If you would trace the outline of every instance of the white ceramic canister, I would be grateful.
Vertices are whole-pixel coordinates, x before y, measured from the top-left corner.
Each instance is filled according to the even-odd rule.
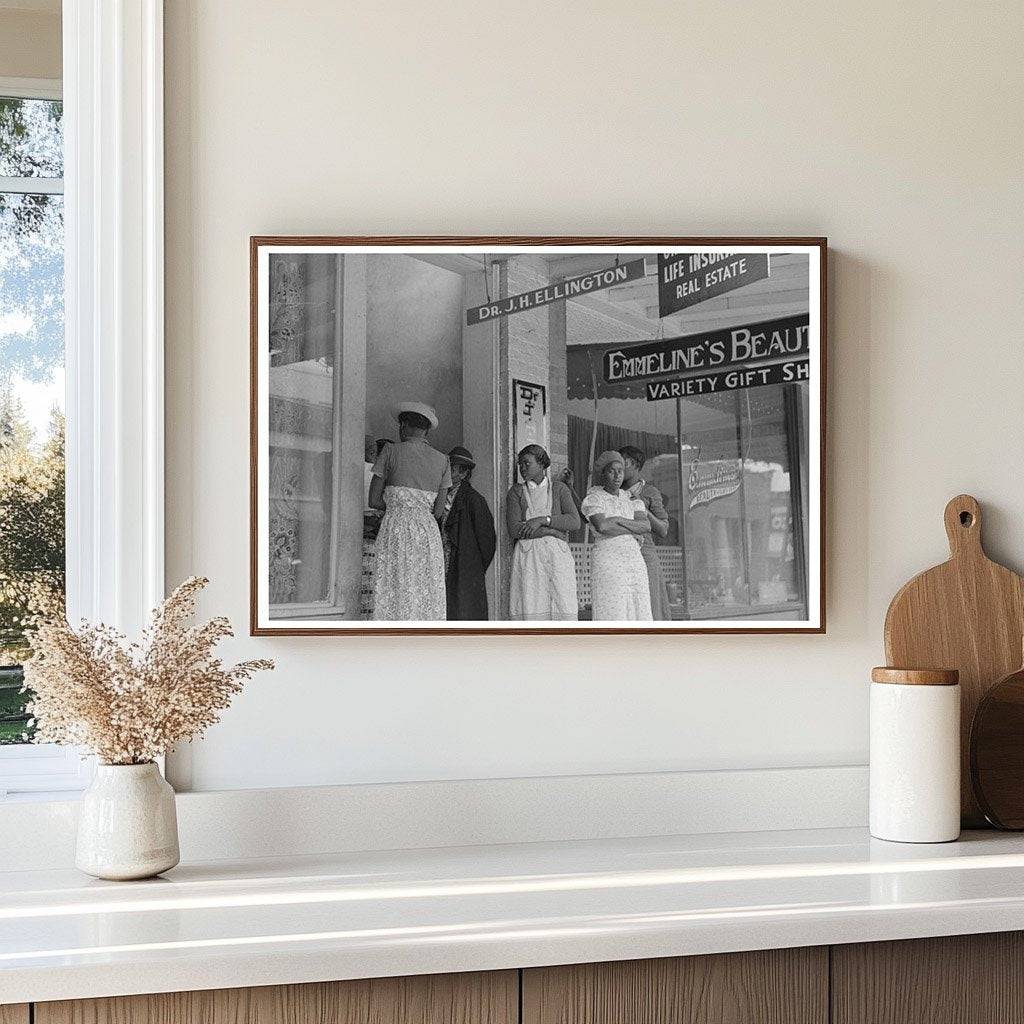
[[[910,843],[935,843],[956,840],[960,833],[960,734],[961,694],[956,670],[876,668],[872,672],[870,703],[870,834],[877,839]]]
[[[99,878],[115,880],[139,879],[153,876],[176,865],[180,861],[174,789],[164,780],[155,762],[135,765],[97,765],[93,782],[81,797],[75,865],[82,871]]]

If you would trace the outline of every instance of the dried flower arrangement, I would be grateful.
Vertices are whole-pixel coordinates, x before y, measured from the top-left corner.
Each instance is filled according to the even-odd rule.
[[[272,660],[249,660],[227,669],[212,651],[219,641],[232,635],[230,623],[222,616],[196,627],[188,624],[195,611],[197,595],[210,581],[194,576],[180,585],[155,611],[139,643],[128,644],[123,634],[102,624],[95,626],[84,622],[76,631],[63,619],[43,621],[34,627],[31,643],[34,654],[25,664],[25,689],[33,694],[29,709],[36,719],[35,741],[88,747],[103,763],[113,765],[145,764],[180,742],[200,735],[218,720],[244,682],[255,672],[274,668]]]

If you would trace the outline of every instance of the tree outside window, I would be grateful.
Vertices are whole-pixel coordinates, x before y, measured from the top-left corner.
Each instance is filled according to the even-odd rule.
[[[24,627],[34,614],[63,610],[65,572],[64,507],[63,180],[62,104],[58,101],[0,96],[0,744],[21,743],[31,739],[31,723],[26,713],[20,665],[30,653]]]

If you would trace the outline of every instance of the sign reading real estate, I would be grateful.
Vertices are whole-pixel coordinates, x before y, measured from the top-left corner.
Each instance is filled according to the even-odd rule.
[[[672,380],[649,382],[646,386],[646,401],[658,401],[666,399],[694,397],[773,384],[794,383],[809,380],[809,359],[803,358],[764,366],[723,371]]]
[[[765,253],[704,253],[659,253],[658,260],[659,317],[664,317],[769,276],[769,255]]]
[[[809,352],[809,316],[805,313],[736,327],[614,348],[605,352],[603,363],[604,381],[611,384],[706,373],[736,367],[764,364],[807,356]]]
[[[492,303],[466,309],[466,322],[468,326],[505,316],[530,310],[551,303],[588,294],[641,278],[645,275],[645,258],[639,258],[604,269],[561,281],[530,291],[500,299]]]

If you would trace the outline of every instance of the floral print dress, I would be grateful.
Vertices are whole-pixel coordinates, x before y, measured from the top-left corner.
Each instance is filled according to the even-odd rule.
[[[387,445],[372,471],[383,479],[385,511],[376,540],[376,567],[374,585],[374,621],[444,621],[446,617],[445,569],[441,535],[433,510],[438,491],[452,485],[447,458],[422,440]]]
[[[652,621],[652,614],[648,574],[639,543],[642,538],[636,535],[603,536],[595,531],[595,540],[591,558],[591,581],[593,621]],[[588,518],[594,514],[623,517],[633,519],[637,506],[626,491],[619,490],[617,494],[611,494],[602,487],[594,486],[588,492],[582,503],[581,512]]]

